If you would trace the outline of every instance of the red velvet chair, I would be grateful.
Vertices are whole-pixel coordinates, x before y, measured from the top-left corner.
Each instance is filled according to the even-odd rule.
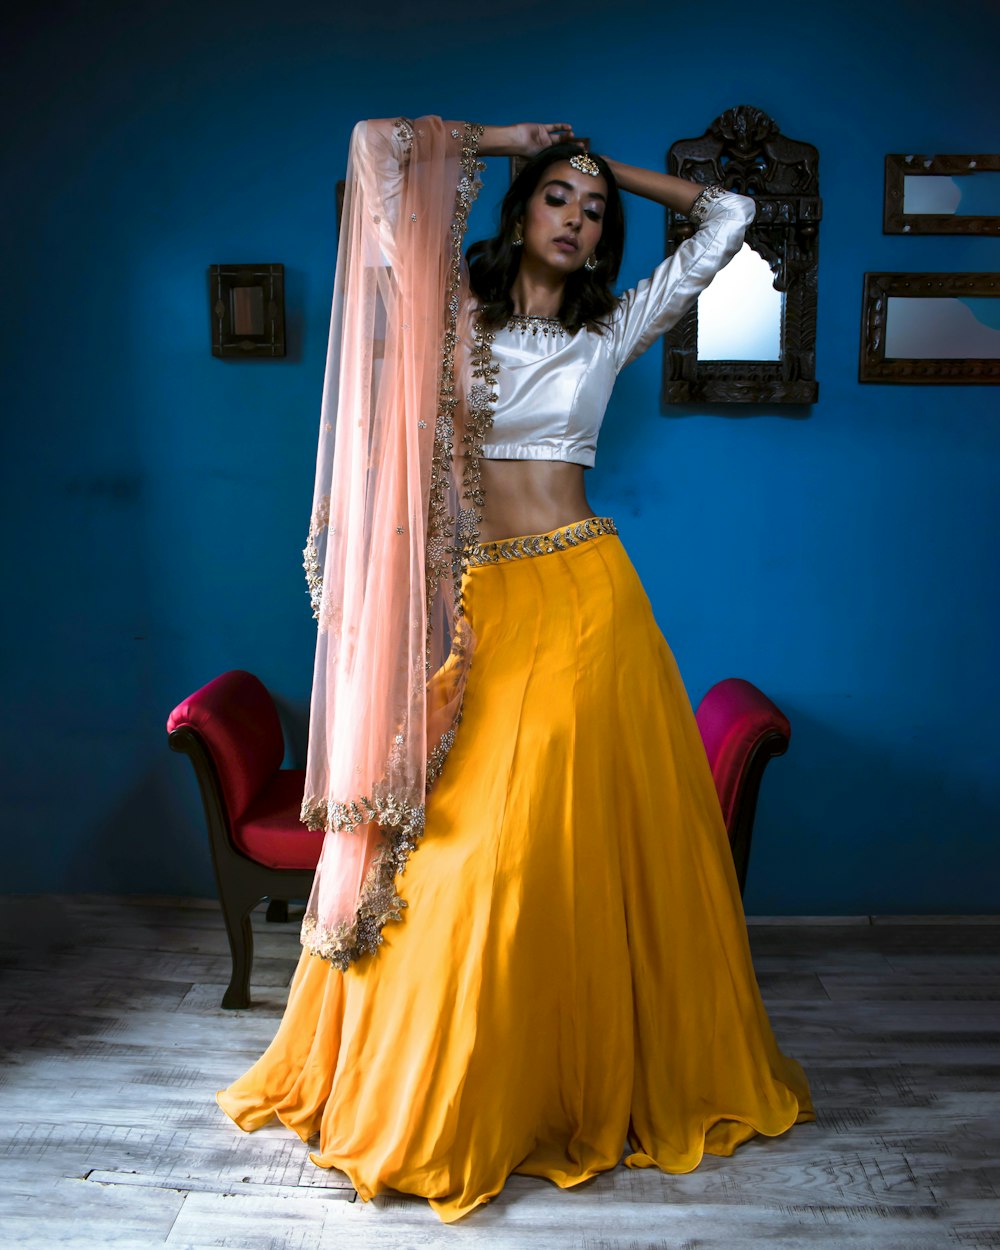
[[[324,835],[307,830],[299,821],[305,771],[280,768],[286,747],[274,702],[264,685],[251,673],[235,670],[221,675],[185,699],[170,714],[167,724],[170,748],[191,757],[201,790],[217,887],[232,956],[231,980],[221,1003],[224,1008],[242,1009],[250,1005],[249,984],[253,959],[252,911],[265,898],[270,899],[267,920],[287,920],[287,899],[307,899]]]
[[[695,714],[720,800],[733,854],[741,895],[745,887],[754,819],[762,776],[768,760],[786,752],[791,734],[789,721],[777,706],[750,682],[739,678],[729,678],[716,683],[704,696]]]
[[[232,954],[232,976],[221,1005],[226,1008],[244,1008],[250,1005],[249,985],[253,958],[252,910],[265,898],[269,899],[267,920],[287,919],[287,899],[307,899],[323,836],[305,829],[298,817],[304,782],[303,770],[283,770],[284,741],[276,709],[268,691],[253,674],[237,670],[223,674],[187,698],[172,711],[167,723],[170,747],[190,756],[200,785],[218,891]],[[779,709],[749,682],[734,677],[717,683],[706,693],[696,713],[728,829],[741,891],[745,883],[753,822],[762,774],[769,758],[786,750],[790,735],[789,723]]]

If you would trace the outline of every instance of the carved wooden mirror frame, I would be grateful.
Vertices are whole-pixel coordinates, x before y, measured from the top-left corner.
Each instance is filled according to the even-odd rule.
[[[979,173],[1000,171],[1000,154],[953,155],[886,154],[883,217],[883,232],[887,234],[933,234],[1000,235],[1000,214],[993,215],[910,213],[904,211],[905,177],[912,176],[967,177]]]
[[[729,109],[716,118],[701,137],[674,142],[667,154],[667,172],[707,184],[716,183],[757,200],[757,215],[746,236],[747,244],[766,261],[774,274],[773,287],[784,294],[780,334],[780,358],[776,361],[698,361],[697,305],[665,336],[662,400],[665,405],[714,402],[735,403],[813,403],[819,395],[815,373],[815,340],[818,266],[818,226],[822,210],[818,180],[818,150],[812,145],[783,136],[774,120],[759,109],[744,105]],[[695,232],[695,226],[681,214],[667,210],[667,256]]]
[[[916,384],[969,384],[1000,383],[1000,358],[958,358],[954,357],[886,358],[885,351],[890,297],[912,298],[959,297],[1000,298],[1000,275],[986,272],[923,273],[869,272],[864,275],[861,341],[859,359],[859,381]]]

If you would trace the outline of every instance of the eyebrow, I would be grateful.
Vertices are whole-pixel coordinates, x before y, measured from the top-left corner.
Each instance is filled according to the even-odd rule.
[[[552,186],[559,186],[571,192],[577,190],[573,185],[563,180],[557,179],[552,179],[544,184],[543,189]],[[598,199],[606,204],[606,197],[601,193],[592,190],[582,198],[594,199]]]

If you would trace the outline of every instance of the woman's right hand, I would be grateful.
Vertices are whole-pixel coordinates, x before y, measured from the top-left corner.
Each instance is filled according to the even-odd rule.
[[[521,123],[508,126],[486,126],[479,145],[480,154],[485,155],[532,157],[549,146],[574,139],[573,126],[567,123]]]

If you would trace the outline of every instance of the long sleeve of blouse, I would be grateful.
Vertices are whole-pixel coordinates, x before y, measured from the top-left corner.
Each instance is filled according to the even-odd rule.
[[[708,205],[699,228],[656,268],[650,277],[641,281],[621,297],[612,321],[613,354],[617,371],[632,362],[681,319],[714,277],[740,249],[747,229],[754,219],[756,208],[753,198],[726,191]]]
[[[483,456],[489,459],[565,460],[589,467],[594,464],[599,433],[618,372],[648,348],[683,316],[716,274],[738,252],[755,211],[754,199],[725,191],[708,202],[698,229],[645,279],[621,296],[603,332],[587,327],[570,336],[558,330],[542,333],[528,332],[514,323],[494,334],[493,357],[499,367],[493,422],[484,439]]]

